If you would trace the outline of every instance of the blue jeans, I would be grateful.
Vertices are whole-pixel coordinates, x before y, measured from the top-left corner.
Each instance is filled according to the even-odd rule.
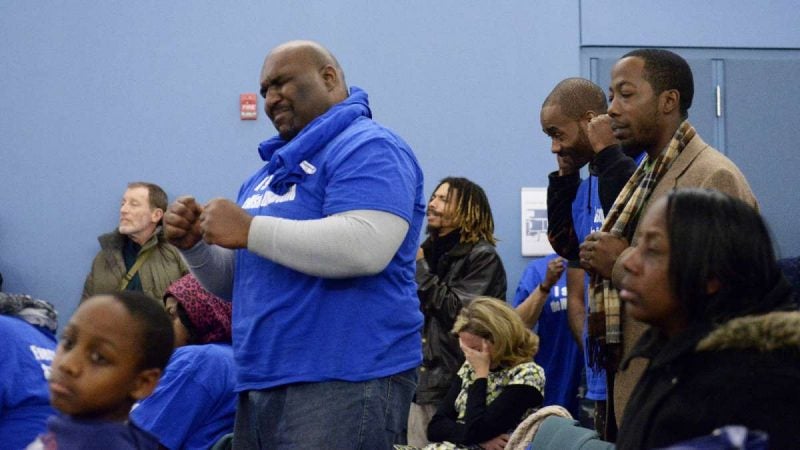
[[[234,432],[233,448],[245,450],[258,449],[361,449],[368,450],[391,449],[394,444],[405,444],[407,419],[411,401],[416,387],[416,370],[412,369],[392,376],[361,382],[332,381],[328,382],[293,384],[270,389],[244,392],[239,395]]]

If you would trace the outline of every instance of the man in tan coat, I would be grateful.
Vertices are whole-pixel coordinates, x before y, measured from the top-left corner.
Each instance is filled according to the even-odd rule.
[[[121,202],[119,224],[117,230],[97,237],[101,247],[93,262],[92,268],[86,279],[81,301],[93,295],[115,291],[130,290],[141,291],[156,299],[160,299],[168,286],[188,272],[188,268],[177,249],[168,243],[161,232],[162,219],[167,206],[167,195],[162,188],[155,184],[144,182],[135,182],[129,184]]]
[[[602,231],[591,234],[581,246],[581,266],[595,274],[593,280],[598,293],[602,291],[602,280],[614,290],[614,283],[607,280],[619,280],[624,253],[637,239],[638,219],[642,217],[650,204],[674,188],[697,187],[715,189],[741,199],[757,208],[757,202],[744,176],[734,163],[702,140],[687,119],[693,96],[693,82],[691,70],[685,60],[676,54],[665,50],[641,49],[626,54],[612,67],[609,114],[615,136],[623,147],[645,149],[647,156],[618,197],[607,218]],[[609,377],[609,410],[619,425],[630,394],[647,365],[647,360],[636,358],[620,367],[621,363],[647,327],[630,317],[619,302],[600,295],[597,306],[605,315],[597,319],[613,318],[601,332],[600,361],[610,364]]]

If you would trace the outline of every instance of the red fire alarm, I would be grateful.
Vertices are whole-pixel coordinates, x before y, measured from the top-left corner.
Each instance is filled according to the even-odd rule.
[[[240,120],[257,120],[257,95],[254,93],[247,93],[245,94],[240,94]]]

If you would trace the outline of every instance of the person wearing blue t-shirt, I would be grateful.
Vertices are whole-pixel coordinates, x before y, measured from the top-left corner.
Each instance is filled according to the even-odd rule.
[[[130,411],[135,402],[151,394],[155,388],[172,353],[175,336],[169,317],[159,302],[138,291],[122,291],[111,294],[94,296],[81,303],[62,332],[52,363],[52,369],[48,381],[51,405],[59,412],[47,420],[47,430],[28,446],[26,450],[75,449],[159,450],[158,439],[129,420]]]
[[[625,153],[614,138],[607,112],[607,101],[602,88],[584,78],[568,78],[557,84],[543,103],[540,116],[542,129],[552,140],[551,151],[557,156],[558,170],[549,174],[548,197],[548,237],[556,253],[567,260],[568,319],[573,336],[582,348],[586,350],[588,298],[586,294],[587,276],[579,264],[579,245],[587,235],[601,227],[608,210],[636,167],[635,155]],[[584,351],[587,387],[586,398],[595,401],[595,428],[604,438],[613,438],[616,430],[607,430],[605,417],[607,392],[607,382],[604,369],[589,363],[589,351]],[[581,180],[580,169],[589,163],[590,176]]]
[[[235,366],[231,344],[231,304],[206,291],[190,273],[169,285],[164,295],[165,307],[172,320],[175,336],[175,350],[165,371],[155,391],[135,406],[130,418],[139,426],[157,436],[161,445],[169,450],[205,450],[211,447],[225,435],[233,431],[236,401],[235,386]]]
[[[583,367],[582,352],[572,337],[567,320],[567,291],[565,271],[566,262],[555,253],[529,262],[521,278],[512,303],[527,326],[533,328],[540,339],[539,350],[534,359],[544,370],[548,380],[544,390],[544,406],[553,405],[563,406],[575,417],[579,416],[578,392]]]
[[[3,347],[3,356],[0,360],[0,446],[5,449],[16,450],[24,448],[46,429],[47,418],[56,412],[50,405],[47,381],[56,347],[57,315],[52,305],[47,302],[24,295],[0,293],[0,341]]]
[[[239,395],[233,445],[242,448],[386,448],[403,441],[421,353],[420,331],[423,321],[416,292],[415,257],[425,209],[422,172],[410,147],[397,135],[373,121],[366,92],[356,87],[347,88],[341,67],[329,51],[313,41],[292,41],[274,48],[266,58],[261,75],[261,94],[265,99],[265,111],[279,135],[259,144],[259,155],[267,163],[241,186],[237,202],[217,198],[202,206],[193,198],[184,196],[170,206],[165,217],[166,235],[181,250],[192,271],[210,291],[233,302],[233,337]]]

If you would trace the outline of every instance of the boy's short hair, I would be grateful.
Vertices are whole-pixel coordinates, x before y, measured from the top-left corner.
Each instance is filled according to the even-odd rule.
[[[141,341],[139,346],[141,350],[141,369],[157,368],[164,370],[172,354],[174,345],[174,331],[170,318],[160,302],[141,292],[135,291],[122,291],[109,294],[125,306],[140,328]]]

